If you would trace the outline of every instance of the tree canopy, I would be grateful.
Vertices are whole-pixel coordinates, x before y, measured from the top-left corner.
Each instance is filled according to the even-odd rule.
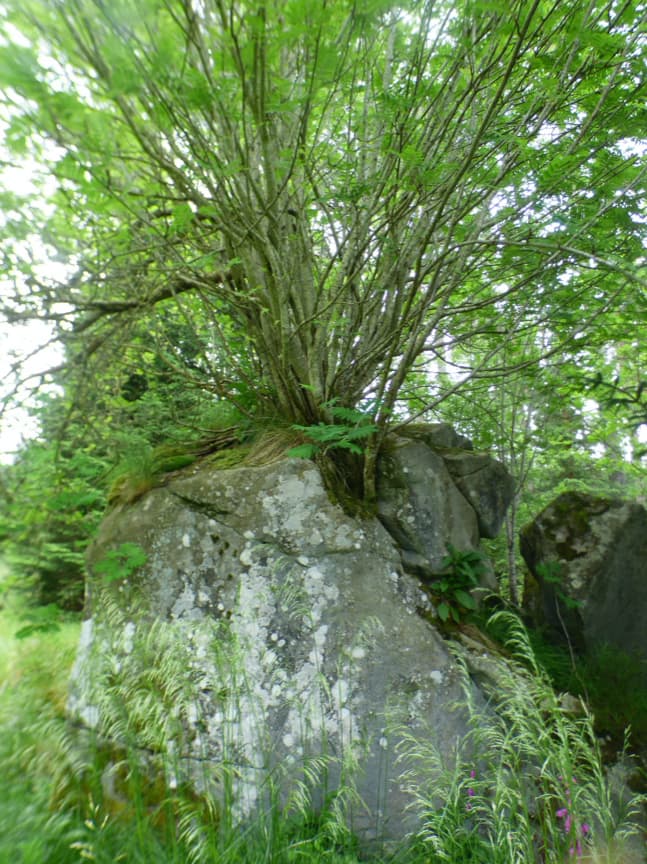
[[[365,480],[385,423],[406,405],[409,415],[427,410],[466,383],[519,371],[593,341],[603,351],[613,329],[632,331],[643,318],[646,286],[642,245],[645,170],[639,131],[644,128],[644,4],[635,0],[272,0],[264,3],[215,0],[7,0],[4,11],[6,34],[0,53],[6,146],[21,158],[36,158],[56,181],[35,191],[48,201],[4,193],[3,265],[15,288],[2,303],[7,320],[48,319],[63,343],[71,373],[111,369],[123,387],[144,380],[152,364],[248,411],[273,411],[290,423],[332,422],[331,406],[362,409],[379,431],[367,449]],[[36,236],[68,269],[63,281],[36,269],[28,248]]]

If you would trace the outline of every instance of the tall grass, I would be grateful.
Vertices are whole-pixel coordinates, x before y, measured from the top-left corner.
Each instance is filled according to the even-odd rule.
[[[234,767],[222,763],[218,793],[205,781],[202,795],[195,794],[172,748],[163,758],[155,749],[178,735],[184,712],[195,711],[195,696],[187,686],[185,655],[174,653],[163,628],[152,628],[123,675],[104,680],[106,717],[111,740],[86,740],[86,748],[78,748],[78,731],[68,727],[63,716],[67,679],[78,637],[78,625],[66,624],[59,633],[35,634],[19,643],[12,637],[20,621],[6,608],[0,616],[0,776],[0,864],[66,864],[79,861],[176,864],[357,864],[361,859],[356,842],[345,826],[344,794],[353,799],[352,776],[343,776],[341,789],[314,807],[311,791],[326,773],[326,754],[312,754],[302,784],[286,802],[279,797],[276,777],[266,778],[258,796],[264,803],[253,820],[237,821],[228,800]],[[606,779],[590,717],[572,718],[561,708],[544,674],[536,667],[531,675],[524,666],[497,664],[490,702],[475,699],[468,665],[459,653],[456,660],[464,683],[464,704],[472,716],[472,733],[461,743],[458,759],[449,763],[422,741],[407,739],[400,758],[409,765],[407,780],[415,794],[422,830],[416,838],[369,860],[407,864],[560,864],[567,861],[633,864],[626,838],[636,833],[632,820],[641,802],[637,797],[624,803],[614,799]],[[510,644],[524,663],[532,665],[532,653],[521,628],[508,620]],[[424,787],[418,779],[434,769],[435,783]],[[250,683],[239,677],[241,692]]]
[[[528,861],[555,864],[566,861],[606,860],[607,851],[613,849],[616,864],[644,860],[627,841],[639,838],[640,829],[636,821],[645,802],[644,796],[614,796],[609,786],[591,716],[575,717],[564,710],[547,676],[535,660],[526,632],[518,618],[508,613],[496,613],[497,623],[507,629],[507,645],[517,658],[511,662],[489,658],[489,683],[481,684],[491,697],[485,704],[475,698],[466,656],[457,651],[456,660],[462,671],[464,700],[471,717],[471,732],[460,744],[457,761],[448,766],[434,747],[409,739],[403,755],[409,762],[434,766],[436,779],[431,789],[415,789],[425,824],[421,836],[433,851],[432,861],[498,864],[521,864]],[[414,766],[412,780],[414,788],[417,773]]]

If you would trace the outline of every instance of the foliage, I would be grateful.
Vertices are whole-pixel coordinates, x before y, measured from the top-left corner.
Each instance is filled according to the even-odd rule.
[[[638,341],[605,346],[596,340],[572,353],[565,351],[556,361],[543,363],[541,377],[532,367],[495,382],[473,382],[443,403],[443,418],[453,423],[472,439],[478,449],[491,449],[515,479],[515,494],[505,517],[503,535],[484,544],[500,576],[500,587],[516,606],[520,606],[523,587],[524,565],[518,549],[518,530],[561,493],[576,490],[603,497],[641,498],[647,491],[647,479],[641,439],[647,431],[647,425],[633,429],[623,408],[608,404],[587,382],[596,369],[605,369],[605,374],[622,375],[626,381],[638,381],[647,359],[644,346]],[[607,318],[607,324],[618,337],[622,315]],[[638,330],[643,316],[638,316],[631,323],[625,320],[628,331]],[[532,332],[528,348],[530,352],[537,334]]]
[[[0,535],[3,541],[3,552],[12,570],[14,587],[31,591],[35,601],[44,605],[55,603],[65,610],[80,610],[83,600],[84,570],[84,550],[98,523],[105,505],[105,494],[102,481],[108,469],[108,461],[104,452],[86,440],[80,426],[68,422],[64,439],[51,441],[33,440],[24,448],[18,461],[4,470],[5,495],[0,506]],[[50,419],[56,416],[58,406],[50,401],[44,406],[45,426],[51,431]]]
[[[135,543],[125,542],[115,549],[107,552],[105,556],[94,565],[95,572],[100,575],[105,583],[109,583],[127,579],[146,563],[147,556],[143,549]]]
[[[16,638],[23,639],[38,633],[43,633],[54,632],[60,629],[61,609],[55,604],[42,605],[37,606],[29,610],[22,616],[23,620],[28,622],[19,629],[15,634]]]
[[[590,716],[572,717],[561,710],[558,699],[537,663],[520,620],[509,613],[496,613],[492,626],[507,631],[507,644],[517,662],[498,663],[491,689],[491,704],[485,708],[473,699],[469,667],[461,660],[465,697],[471,716],[471,732],[464,738],[455,764],[445,764],[437,752],[411,739],[402,756],[416,766],[423,764],[436,768],[438,780],[429,791],[421,790],[418,802],[428,815],[423,837],[431,862],[486,861],[490,864],[507,864],[518,861],[559,862],[603,852],[609,844],[633,831],[631,824],[641,805],[641,795],[629,802],[613,802],[608,793],[599,747]]]
[[[595,715],[597,728],[613,736],[614,743],[620,741],[625,730],[629,729],[632,748],[637,751],[647,743],[647,677],[644,660],[637,656],[631,655],[607,645],[602,645],[587,658],[582,658],[571,676],[572,692],[579,693],[589,701]],[[613,699],[609,700],[609,694],[613,694]]]
[[[438,596],[439,600],[436,610],[441,620],[445,622],[450,618],[457,623],[468,613],[476,609],[476,601],[470,592],[480,586],[480,580],[486,566],[483,553],[478,550],[458,550],[449,544],[448,553],[442,563],[443,576],[430,584],[431,592]]]
[[[113,395],[73,388],[42,395],[32,414],[41,426],[38,437],[28,442],[18,453],[14,464],[2,467],[0,475],[0,532],[4,554],[11,564],[14,588],[32,592],[35,603],[55,603],[65,610],[80,610],[84,596],[84,552],[108,505],[116,499],[132,501],[156,484],[165,473],[187,465],[214,446],[244,438],[249,422],[229,404],[157,379],[151,374],[146,392],[132,402],[122,397],[120,381]]]
[[[566,595],[561,587],[563,578],[562,571],[562,567],[559,561],[550,561],[541,562],[536,566],[537,573],[541,580],[553,586],[554,594],[564,606],[569,609],[575,609],[582,604],[573,598]]]
[[[143,398],[152,375],[206,390],[250,413],[278,413],[285,422],[309,427],[332,423],[327,404],[356,408],[371,395],[378,434],[365,442],[366,490],[370,498],[374,456],[388,417],[405,402],[425,411],[466,384],[532,368],[541,376],[540,361],[579,351],[591,334],[602,347],[640,314],[643,171],[637,131],[645,114],[639,87],[644,10],[638,0],[570,0],[560,3],[395,2],[366,3],[293,0],[257,8],[221,0],[202,7],[180,0],[123,0],[115,7],[91,0],[56,3],[11,0],[2,10],[8,39],[0,48],[7,145],[19,159],[32,158],[58,181],[54,189],[35,183],[47,206],[8,193],[4,210],[5,268],[16,288],[3,304],[6,321],[48,320],[65,346],[67,364],[105,389],[108,368],[126,400]],[[33,262],[24,247],[33,236],[45,238],[48,254],[59,258],[58,278]],[[452,350],[460,354],[458,376],[425,374]]]
[[[642,751],[647,741],[647,678],[644,661],[640,658],[607,645],[601,645],[584,655],[575,655],[567,646],[546,640],[539,631],[528,629],[527,636],[535,663],[549,679],[557,693],[568,693],[580,697],[587,703],[598,737],[608,736],[615,751],[622,748],[628,734],[633,752]],[[506,638],[507,628],[494,618],[489,620],[485,626],[488,633],[500,642]]]
[[[615,747],[622,743],[628,729],[633,751],[644,748],[647,738],[647,679],[643,661],[639,658],[605,644],[585,656],[576,656],[575,662],[565,646],[547,645],[538,634],[530,632],[529,636],[539,662],[546,671],[557,690],[574,694],[586,700],[595,719],[596,729],[600,735],[610,736]]]
[[[595,392],[597,390],[602,392],[601,401],[604,406],[624,415],[627,424],[634,430],[647,424],[647,380],[641,378],[635,386],[622,386],[619,375],[611,382],[603,380],[602,372],[598,372],[594,380],[590,382],[591,389]]]
[[[334,419],[344,421],[340,423],[323,423],[307,426],[292,423],[292,428],[303,433],[310,439],[312,443],[299,445],[289,450],[287,455],[305,458],[311,458],[317,454],[325,454],[331,450],[338,448],[347,450],[357,455],[362,455],[362,446],[357,443],[375,434],[378,430],[377,426],[365,412],[352,408],[345,408],[334,404],[335,399],[323,406]]]

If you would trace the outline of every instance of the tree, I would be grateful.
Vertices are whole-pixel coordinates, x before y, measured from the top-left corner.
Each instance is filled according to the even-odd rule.
[[[87,430],[69,418],[65,400],[61,397],[44,397],[38,411],[43,429],[49,440],[32,440],[23,448],[20,459],[16,464],[4,467],[0,505],[0,540],[4,559],[11,569],[12,579],[6,581],[3,590],[15,583],[23,590],[28,590],[33,600],[40,604],[55,603],[67,610],[81,610],[84,598],[84,551],[101,517],[105,504],[105,494],[101,489],[101,481],[109,469],[109,462],[93,443],[88,442]]]
[[[541,374],[531,365],[494,382],[486,380],[469,382],[443,404],[443,417],[473,439],[477,448],[492,450],[515,479],[515,493],[505,516],[503,535],[487,549],[505,575],[504,584],[514,605],[521,605],[522,561],[518,546],[518,530],[561,493],[575,489],[594,495],[639,498],[646,492],[645,447],[637,430],[647,431],[641,383],[646,359],[644,345],[633,334],[639,334],[642,320],[633,318],[629,309],[618,309],[605,317],[603,333],[600,327],[590,334],[586,346],[577,346],[539,364]],[[530,332],[527,345],[515,345],[524,358],[543,353],[540,334]],[[453,362],[477,366],[479,357],[461,358],[459,351]],[[507,357],[508,368],[520,366],[515,357]]]
[[[644,115],[639,34],[646,14],[637,0],[402,0],[276,0],[269,2],[166,0],[10,0],[4,13],[16,40],[2,49],[9,145],[49,161],[58,186],[40,232],[75,271],[64,283],[36,276],[16,244],[4,253],[7,269],[29,275],[4,307],[10,320],[44,316],[55,323],[71,360],[91,370],[147,346],[173,368],[176,357],[161,322],[168,305],[202,341],[198,370],[182,371],[192,381],[237,404],[251,392],[256,406],[271,405],[287,423],[332,422],[331,406],[362,407],[379,429],[364,452],[364,495],[372,498],[375,454],[403,393],[446,345],[474,346],[480,363],[457,379],[505,374],[504,354],[531,329],[551,331],[546,353],[553,354],[580,338],[641,283],[639,210],[644,176],[634,135]],[[29,232],[14,213],[4,229],[13,238]],[[423,409],[439,399],[434,382],[424,381]]]

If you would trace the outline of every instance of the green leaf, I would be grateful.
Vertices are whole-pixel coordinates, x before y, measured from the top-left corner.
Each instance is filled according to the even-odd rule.
[[[373,424],[367,424],[347,431],[344,437],[348,440],[353,440],[367,438],[373,435],[377,431],[378,427]]]
[[[361,448],[357,445],[347,440],[344,439],[332,444],[326,449],[343,449],[353,453],[359,455],[363,452]]]
[[[460,605],[467,609],[474,610],[477,605],[475,599],[468,593],[460,589],[456,589],[453,593],[454,597]]]
[[[17,630],[14,635],[17,639],[24,639],[36,634],[60,631],[61,609],[55,604],[47,604],[47,605],[36,607],[21,617],[22,619],[28,621],[29,623]]]
[[[189,205],[185,203],[173,207],[172,212],[172,222],[174,230],[179,233],[184,233],[189,227],[193,221],[194,217],[193,211]]]
[[[346,421],[350,424],[358,424],[369,421],[365,414],[357,409],[340,406],[335,406],[329,405],[329,409],[332,416]]]
[[[132,574],[147,561],[147,555],[138,544],[127,542],[121,544],[118,548],[109,552],[98,562],[94,565],[94,569],[97,574],[102,575],[106,583],[128,578]]]
[[[444,602],[442,602],[438,605],[436,610],[441,621],[445,622],[448,620],[450,613],[450,608],[448,604]]]

